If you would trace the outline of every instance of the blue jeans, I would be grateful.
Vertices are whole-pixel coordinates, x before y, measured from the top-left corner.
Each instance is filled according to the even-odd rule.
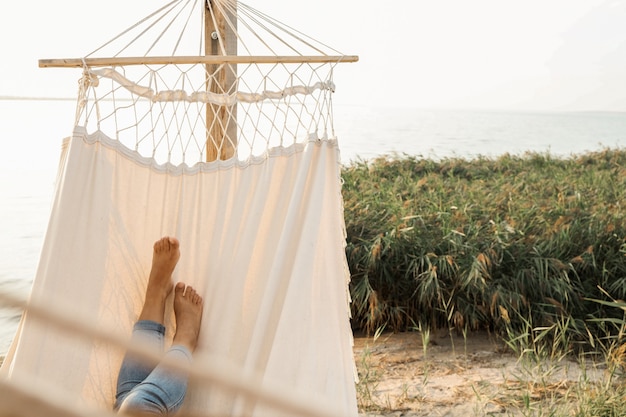
[[[170,415],[176,412],[182,405],[187,389],[187,375],[161,366],[155,363],[151,364],[135,355],[128,353],[124,358],[118,377],[116,399],[114,409],[118,410],[158,415]],[[159,323],[145,320],[137,322],[133,329],[132,342],[147,344],[163,351],[164,343],[165,327]],[[186,347],[174,345],[164,354],[167,358],[179,361],[183,363],[191,363],[191,353]]]

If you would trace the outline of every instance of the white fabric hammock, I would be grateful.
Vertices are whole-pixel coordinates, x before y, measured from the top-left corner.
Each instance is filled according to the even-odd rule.
[[[197,358],[206,352],[238,365],[244,374],[262,374],[262,383],[276,383],[305,394],[345,416],[357,415],[347,287],[349,278],[344,249],[345,244],[339,158],[336,141],[318,140],[269,151],[269,156],[245,163],[224,161],[189,166],[160,165],[133,152],[99,132],[89,135],[79,126],[64,148],[52,214],[30,300],[71,311],[75,316],[97,327],[127,337],[142,305],[152,254],[152,243],[163,235],[177,236],[181,243],[181,257],[173,278],[193,285],[206,300]],[[106,409],[112,406],[117,374],[124,352],[121,348],[90,338],[78,338],[30,318],[27,313],[0,373],[10,380],[26,377],[56,385],[75,396],[77,406],[87,404]],[[183,411],[196,415],[233,415],[278,416],[284,414],[220,391],[220,387],[191,384]],[[172,333],[172,313],[167,332]]]

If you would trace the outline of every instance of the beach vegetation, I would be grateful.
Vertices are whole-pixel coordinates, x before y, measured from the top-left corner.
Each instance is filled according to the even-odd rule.
[[[477,330],[487,330],[505,339],[512,349],[542,356],[587,352],[609,352],[623,344],[626,333],[626,206],[626,150],[606,149],[561,159],[546,153],[508,154],[498,157],[426,159],[418,156],[398,155],[355,161],[344,167],[342,174],[347,239],[346,254],[351,274],[352,322],[354,328],[372,334],[378,329],[398,331],[447,328],[460,334]]]

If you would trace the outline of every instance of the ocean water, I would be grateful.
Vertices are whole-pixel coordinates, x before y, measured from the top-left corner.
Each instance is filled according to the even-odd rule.
[[[521,154],[527,151],[549,152],[559,157],[610,147],[626,148],[626,113],[548,113],[421,110],[402,108],[376,108],[361,106],[343,106],[335,105],[335,130],[340,144],[342,160],[346,164],[358,159],[368,159],[383,155],[404,154],[433,158],[441,158],[453,156],[470,158],[481,155],[494,157],[506,153]],[[74,101],[0,101],[0,139],[3,151],[0,157],[0,291],[10,291],[24,296],[28,294],[34,277],[50,211],[62,138],[71,133],[75,105]],[[7,352],[22,312],[0,307],[0,356]]]
[[[407,154],[433,158],[441,158],[454,156],[469,158],[480,155],[493,157],[507,153],[522,154],[528,151],[545,152],[561,157],[609,147],[626,147],[626,113],[594,112],[528,112],[421,110],[404,108],[383,110],[356,106],[335,107],[335,124],[344,162],[351,160],[358,156],[366,159],[384,154]]]

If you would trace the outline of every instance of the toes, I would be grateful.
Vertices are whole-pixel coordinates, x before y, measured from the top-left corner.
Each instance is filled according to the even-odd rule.
[[[155,252],[160,252],[163,248],[164,238],[161,238],[155,242],[153,248]]]
[[[192,302],[194,298],[197,294],[194,288],[190,286],[189,285],[187,291],[186,295],[188,295],[189,300],[192,300]]]
[[[188,285],[187,290],[188,298],[191,303],[196,304],[200,304],[202,300],[201,296],[198,293],[193,287],[189,286]]]
[[[175,287],[175,291],[177,296],[181,297],[192,303],[197,305],[202,303],[202,297],[198,293],[192,286],[184,284],[183,282],[178,282]]]
[[[160,252],[164,251],[175,250],[179,248],[179,241],[173,237],[169,237],[165,236],[167,237],[163,237],[155,242],[153,247],[154,247],[155,252]]]
[[[202,302],[202,298],[194,289],[191,296],[190,301],[194,304],[198,305],[199,304]]]

